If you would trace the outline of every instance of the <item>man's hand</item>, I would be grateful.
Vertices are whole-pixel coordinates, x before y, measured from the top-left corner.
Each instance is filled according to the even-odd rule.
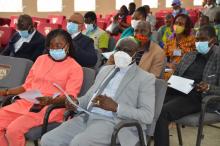
[[[196,90],[199,92],[208,92],[209,88],[209,84],[203,81],[200,82],[200,83],[196,85]]]
[[[95,97],[92,102],[93,102],[94,106],[97,107],[101,108],[108,111],[117,112],[117,109],[118,105],[112,98],[105,95],[100,95],[96,97]]]
[[[66,99],[65,102],[65,106],[67,110],[71,110],[76,111],[76,107],[72,104]],[[79,104],[77,99],[73,98],[71,99],[78,105]]]
[[[45,106],[51,104],[52,100],[53,100],[52,97],[48,97],[46,96],[44,97],[38,97],[36,98],[39,102],[40,105]]]
[[[108,65],[114,65],[115,63],[114,58],[114,54],[112,54],[109,58],[106,63]]]

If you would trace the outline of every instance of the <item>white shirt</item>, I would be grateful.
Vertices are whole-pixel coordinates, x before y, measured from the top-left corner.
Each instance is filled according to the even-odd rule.
[[[118,89],[121,82],[127,72],[130,67],[129,65],[129,67],[121,69],[120,70],[120,71],[115,74],[115,75],[110,81],[102,93],[102,95],[105,95],[112,98],[113,99],[115,99],[115,95],[117,90]],[[109,117],[113,117],[113,115],[111,111],[107,111],[103,109],[97,107],[93,107],[91,111],[93,113],[95,113]],[[91,100],[93,100],[92,98]]]
[[[14,45],[15,50],[14,51],[16,52],[20,49],[24,42],[25,42],[29,43],[33,37],[36,32],[36,30],[35,30],[31,33],[33,34],[31,34],[26,38],[21,37]]]
[[[74,33],[71,35],[72,39],[73,39],[81,33],[82,32],[76,32],[78,33]]]

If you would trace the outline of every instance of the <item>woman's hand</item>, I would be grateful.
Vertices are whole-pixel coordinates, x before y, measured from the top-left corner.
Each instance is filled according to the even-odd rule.
[[[67,110],[69,110],[76,111],[76,107],[72,104],[66,99],[65,102],[65,106]],[[77,99],[73,98],[72,97],[73,102],[78,105],[79,104]]]
[[[39,102],[40,105],[45,106],[51,104],[52,100],[53,100],[52,97],[44,96],[46,97],[38,97],[36,98]]]

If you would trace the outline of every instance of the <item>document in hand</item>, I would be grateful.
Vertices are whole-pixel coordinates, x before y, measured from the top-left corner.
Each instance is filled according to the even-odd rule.
[[[111,52],[102,53],[103,56],[107,59],[109,59],[111,55],[115,53],[115,51],[111,51]]]
[[[168,81],[168,86],[179,91],[184,93],[187,94],[195,87],[193,87],[194,81],[194,80],[189,79],[173,75],[172,75]]]
[[[26,99],[26,100],[36,104],[40,103],[39,102],[36,98],[38,97],[42,97],[43,96],[39,90],[31,90],[24,92],[18,95],[20,98]]]

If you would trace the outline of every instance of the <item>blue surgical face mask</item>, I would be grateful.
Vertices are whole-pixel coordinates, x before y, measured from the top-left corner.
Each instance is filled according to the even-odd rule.
[[[66,57],[66,53],[64,49],[50,49],[49,52],[50,56],[55,60],[58,61],[62,60]]]
[[[23,31],[18,31],[19,35],[23,38],[28,38],[29,34],[28,30],[21,30]]]
[[[195,43],[196,47],[196,50],[200,53],[204,55],[208,53],[210,49],[209,44],[209,42],[207,41],[203,41],[205,42],[197,42]]]
[[[67,32],[71,34],[77,33],[78,32],[78,28],[79,28],[78,24],[72,22],[68,22],[67,25],[66,29],[67,27]]]
[[[86,30],[88,32],[90,32],[94,30],[94,25],[92,24],[85,24]]]

